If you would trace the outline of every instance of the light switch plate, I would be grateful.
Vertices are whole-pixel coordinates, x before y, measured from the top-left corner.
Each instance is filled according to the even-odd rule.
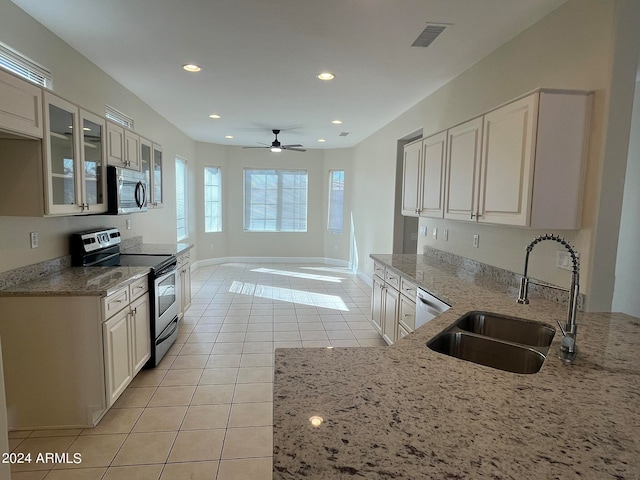
[[[32,249],[38,248],[38,233],[36,232],[30,232],[30,245]]]
[[[432,235],[433,239],[437,239],[437,231],[438,231],[437,227],[434,227],[432,231]]]
[[[479,236],[478,234],[474,234],[473,239],[473,247],[475,248],[479,248]]]

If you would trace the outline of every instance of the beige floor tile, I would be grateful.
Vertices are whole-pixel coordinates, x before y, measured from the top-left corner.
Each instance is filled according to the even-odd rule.
[[[218,468],[218,461],[209,461],[205,462],[170,463],[165,466],[160,480],[211,480],[215,479]],[[254,480],[250,477],[247,477],[243,480]]]
[[[273,331],[273,327],[274,326],[269,323],[249,323],[247,329],[247,333],[262,332],[271,332]],[[249,341],[251,340],[245,339],[245,341]]]
[[[273,382],[273,367],[248,367],[244,368],[239,368],[237,384],[248,383]]]
[[[206,405],[231,403],[234,396],[234,389],[237,388],[235,384],[228,384],[224,385],[201,385],[197,386],[195,393],[191,401],[191,405]]]
[[[204,369],[182,369],[180,370],[171,370],[167,371],[165,376],[160,385],[164,386],[197,385]]]
[[[301,333],[308,331],[318,331],[325,332],[325,329],[323,324],[319,321],[315,322],[303,323],[299,323],[299,330]]]
[[[302,341],[277,341],[279,342],[274,342],[273,346],[274,350],[278,348],[302,348]]]
[[[262,403],[238,403],[232,405],[228,423],[229,428],[236,427],[247,427],[266,426],[273,425],[273,402],[264,402]]]
[[[136,388],[130,386],[124,391],[112,407],[112,409],[117,408],[126,408],[145,407],[156,390],[156,387],[140,387]]]
[[[238,368],[217,368],[215,369],[206,369],[204,370],[199,383],[200,385],[213,384],[235,384],[238,374]]]
[[[16,431],[9,431],[8,434],[8,438],[26,438],[30,436],[33,432],[34,431],[28,430],[18,430]]]
[[[215,343],[211,352],[212,355],[225,354],[235,354],[242,353],[244,343],[240,342],[228,343],[224,343]]]
[[[154,433],[133,433],[129,435],[113,461],[112,466],[135,465],[161,463],[165,463],[178,432],[156,432]]]
[[[315,331],[301,331],[300,334],[302,341],[324,340],[328,340],[327,332],[323,330],[319,330]]]
[[[261,458],[253,458],[230,460],[221,460],[217,480],[271,480],[273,477],[273,464],[272,457],[265,457]]]
[[[376,338],[368,339],[359,339],[358,342],[360,346],[387,346],[387,343],[380,337]]]
[[[180,350],[180,355],[199,355],[201,354],[206,355],[210,354],[214,344],[213,342],[203,342],[199,343],[191,343],[185,344],[181,351]]]
[[[222,459],[265,457],[273,454],[273,428],[270,426],[263,427],[253,427],[231,428],[227,429],[222,455]]]
[[[185,343],[202,343],[200,342],[208,343],[215,342],[218,335],[218,333],[210,332],[195,332],[191,333]]]
[[[332,346],[329,340],[311,340],[309,341],[303,340],[302,343],[303,348],[319,348]]]
[[[330,340],[355,340],[356,338],[353,333],[349,330],[336,330],[332,331],[330,330],[326,332],[329,339]]]
[[[145,432],[175,431],[179,430],[187,410],[187,406],[173,406],[171,407],[156,407],[146,408],[133,428],[133,432],[138,433]]]
[[[234,354],[212,355],[211,354],[205,368],[210,369],[224,367],[239,367],[242,355],[238,353]]]
[[[168,370],[171,366],[177,357],[175,356],[177,355],[165,355],[159,363],[155,368],[155,369],[160,370]]]
[[[46,477],[47,480],[101,480],[106,470],[106,467],[97,467],[93,468],[65,469],[51,471]]]
[[[107,434],[103,435],[93,435],[79,436],[68,449],[69,454],[80,453],[82,461],[76,465],[56,465],[54,469],[101,467],[105,467],[109,465],[124,442],[127,437],[127,434]]]
[[[134,425],[144,410],[143,408],[129,408],[125,409],[122,408],[118,409],[110,409],[100,421],[98,425],[94,428],[87,428],[82,431],[82,435],[108,434],[121,433],[130,433]]]
[[[235,386],[235,391],[233,395],[233,403],[272,402],[273,398],[273,383],[248,383],[246,384],[239,384]]]
[[[301,340],[300,331],[274,331],[273,338],[274,342],[282,342],[297,341]]]
[[[356,338],[360,340],[361,339],[376,339],[381,338],[379,333],[372,328],[371,329],[363,330],[354,330],[353,332]]]
[[[375,331],[373,326],[372,326],[370,322],[366,321],[347,321],[349,327],[355,334],[355,331]]]
[[[246,333],[245,342],[269,342],[273,341],[273,331],[254,331]],[[260,325],[270,326],[270,324],[255,324]]]
[[[171,366],[171,370],[182,369],[193,369],[204,368],[209,356],[208,354],[194,355],[186,355],[181,353],[175,360]]]
[[[180,430],[194,430],[218,428],[226,428],[229,417],[230,404],[220,404],[218,405],[193,405],[189,407]]]
[[[168,459],[168,463],[198,461],[219,460],[225,435],[225,429],[212,429],[206,430],[183,431],[179,432]]]
[[[244,342],[246,333],[242,332],[237,332],[233,333],[219,333],[216,339],[216,343],[235,343]]]
[[[50,429],[48,430],[34,430],[29,437],[30,438],[56,437],[70,436],[75,437],[82,433],[83,429]]]
[[[220,333],[246,333],[249,324],[243,323],[226,323],[220,326]],[[219,338],[217,341],[221,341]]]
[[[140,465],[130,466],[110,467],[106,473],[102,480],[158,480],[165,464],[155,464],[153,465]]]
[[[298,324],[297,320],[292,322],[275,322],[273,326],[273,331],[276,332],[285,332],[290,331],[297,332],[298,330]]]
[[[11,480],[43,480],[44,478],[49,472],[47,469],[43,471],[34,471],[20,472],[12,471],[11,476]]]
[[[274,366],[274,358],[272,353],[265,353],[263,354],[243,354],[241,359],[240,366],[243,367]]]
[[[154,394],[149,402],[148,406],[153,407],[172,406],[189,405],[194,393],[196,389],[196,386],[188,385],[183,386],[165,386],[167,387],[160,386]]]
[[[51,464],[35,462],[39,453],[54,452],[62,453],[63,452],[70,452],[70,447],[77,437],[44,437],[42,438],[28,438],[19,444],[15,452],[19,453],[30,454],[32,461],[29,463],[15,464],[11,465],[11,470],[17,472],[21,471],[48,470],[52,468]]]
[[[359,341],[354,338],[355,339],[331,339],[330,341],[332,346],[337,347],[357,347],[361,346],[359,342]],[[381,339],[383,343],[382,342],[382,346],[387,344]]]
[[[245,342],[241,351],[243,353],[271,353],[273,350],[273,342],[269,341],[263,341],[259,342]]]
[[[166,370],[148,369],[150,370],[143,370],[137,374],[131,383],[129,387],[145,387],[158,386],[162,381],[167,372]]]
[[[10,438],[9,440],[8,438],[9,447],[9,451],[11,452],[15,451],[20,444],[24,441],[24,438]]]

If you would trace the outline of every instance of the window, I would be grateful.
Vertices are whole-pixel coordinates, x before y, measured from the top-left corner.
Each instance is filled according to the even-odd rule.
[[[39,65],[2,43],[0,43],[0,66],[42,87],[52,88],[52,81],[51,72],[47,69]]]
[[[125,114],[108,105],[105,105],[105,118],[128,129],[134,129],[134,121],[132,118]]]
[[[245,169],[244,174],[244,231],[263,232],[307,232],[307,171],[301,170],[267,170]]]
[[[179,241],[188,237],[188,210],[187,206],[188,202],[188,188],[187,181],[188,179],[187,164],[186,160],[179,157],[177,157],[175,161],[176,175],[176,209],[177,231],[177,240]]]
[[[221,173],[219,167],[205,167],[204,172],[204,196],[205,218],[205,232],[222,232],[221,205]]]
[[[343,233],[344,201],[344,170],[329,170],[329,196],[327,230],[332,233]]]

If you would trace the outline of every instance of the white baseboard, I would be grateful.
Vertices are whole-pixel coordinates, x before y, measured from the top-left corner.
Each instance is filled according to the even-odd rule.
[[[359,271],[361,272],[357,272],[358,277],[366,283],[369,287],[373,287],[373,283],[372,278],[367,275],[363,272]]]
[[[348,261],[322,257],[219,257],[209,259],[199,260],[193,263],[191,269],[193,271],[201,267],[231,263],[272,263],[293,264],[297,263],[306,264],[323,264],[347,268],[351,267]]]

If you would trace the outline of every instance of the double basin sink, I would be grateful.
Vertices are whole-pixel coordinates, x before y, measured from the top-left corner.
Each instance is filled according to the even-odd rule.
[[[535,374],[541,369],[555,333],[555,328],[540,322],[486,312],[472,311],[461,317],[427,343],[428,348],[439,353],[493,368],[520,374]]]

